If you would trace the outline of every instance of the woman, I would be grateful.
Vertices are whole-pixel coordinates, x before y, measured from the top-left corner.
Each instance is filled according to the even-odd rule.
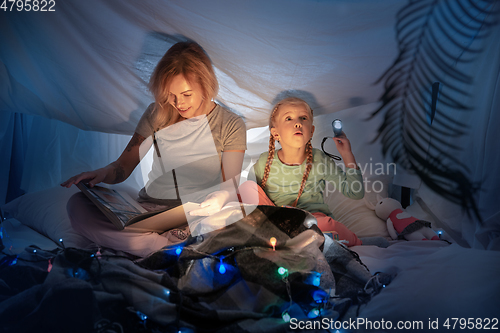
[[[218,90],[218,83],[209,58],[198,44],[191,42],[181,42],[172,46],[160,60],[151,77],[149,87],[155,100],[144,113],[129,143],[119,158],[105,167],[77,175],[62,183],[61,186],[68,187],[81,181],[87,182],[91,187],[101,182],[112,184],[120,183],[127,179],[154,142],[155,150],[153,165],[147,184],[139,193],[139,201],[147,210],[156,209],[166,200],[180,198],[184,201],[202,201],[199,209],[191,212],[191,215],[209,215],[219,211],[225,203],[236,200],[234,185],[238,183],[246,144],[246,129],[242,118],[213,102]],[[173,243],[170,239],[156,233],[138,233],[118,231],[97,208],[81,193],[76,193],[68,203],[68,213],[74,228],[95,243],[140,256],[144,256]]]

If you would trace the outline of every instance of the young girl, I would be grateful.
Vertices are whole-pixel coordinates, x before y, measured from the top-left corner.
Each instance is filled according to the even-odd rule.
[[[320,150],[312,148],[311,139],[314,132],[313,119],[313,111],[306,102],[298,98],[292,97],[283,100],[276,104],[271,114],[269,122],[270,133],[269,151],[262,154],[253,168],[258,186],[249,181],[241,185],[240,192],[244,202],[256,204],[257,198],[260,205],[293,206],[311,212],[317,219],[319,228],[324,232],[331,232],[348,246],[361,245],[361,240],[345,226],[332,218],[330,210],[323,200],[323,191],[325,187],[325,181],[329,181],[346,196],[353,199],[361,199],[364,195],[362,176],[351,150],[350,143],[344,133],[340,136],[334,138],[336,146],[344,161],[346,168],[346,173]],[[275,151],[275,141],[279,142],[281,146],[280,150]]]
[[[147,184],[139,193],[139,200],[144,208],[151,210],[173,199],[201,202],[201,208],[191,212],[191,215],[209,215],[219,211],[227,201],[237,201],[234,185],[238,183],[246,142],[246,129],[242,118],[213,102],[217,94],[218,84],[209,58],[198,44],[191,42],[181,42],[172,46],[159,62],[151,77],[149,86],[155,100],[144,113],[128,145],[117,160],[105,167],[77,175],[62,183],[61,186],[68,187],[81,181],[87,182],[91,187],[101,182],[112,184],[123,182],[131,173],[154,142],[155,150],[152,169]],[[99,245],[131,253],[140,256],[144,256],[165,246],[172,244],[172,237],[164,237],[154,232],[144,233],[118,231],[110,221],[81,193],[77,193],[68,201],[68,213],[73,226],[79,232]],[[182,239],[189,230],[185,230],[174,235]]]

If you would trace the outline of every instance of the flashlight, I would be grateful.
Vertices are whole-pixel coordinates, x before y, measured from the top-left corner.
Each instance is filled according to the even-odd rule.
[[[332,122],[332,126],[334,134],[335,137],[340,136],[342,133],[342,123],[340,119],[336,119]]]

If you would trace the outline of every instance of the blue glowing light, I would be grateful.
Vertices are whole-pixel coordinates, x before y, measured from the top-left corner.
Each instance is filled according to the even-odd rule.
[[[320,313],[319,309],[315,308],[313,309],[308,313],[308,317],[312,319],[313,318],[314,318],[318,317]]]
[[[305,283],[318,287],[320,285],[321,281],[321,273],[314,271],[312,271],[305,281]]]
[[[278,273],[281,275],[285,275],[288,271],[286,268],[280,267],[278,269]]]
[[[442,235],[444,233],[440,230],[436,233],[438,233],[438,235]]]
[[[139,311],[136,312],[136,313],[141,320],[144,321],[149,318],[147,316],[147,315],[144,314]]]
[[[315,286],[319,286],[320,284],[320,276],[318,273],[313,279],[312,284]]]
[[[9,266],[15,265],[17,262],[17,255],[7,255],[0,259],[0,268],[4,267]]]
[[[220,262],[218,270],[220,274],[222,274],[226,273],[226,268],[223,262],[223,258],[222,256],[218,259],[220,259]]]
[[[68,275],[72,277],[77,278],[81,280],[89,280],[90,277],[87,271],[79,267],[71,269],[70,270],[69,268],[67,272],[69,273]]]
[[[62,243],[63,241],[62,237],[61,239],[60,237],[59,242]]]
[[[320,289],[319,290],[315,290],[312,295],[312,297],[316,303],[325,303],[328,299],[328,294],[324,291]]]
[[[384,288],[387,286],[384,284],[383,287]]]
[[[285,322],[290,322],[291,318],[289,314],[287,314],[289,313],[285,311],[284,313],[283,311],[282,318],[284,321]]]
[[[180,255],[182,251],[182,247],[177,247],[175,251],[176,255]]]

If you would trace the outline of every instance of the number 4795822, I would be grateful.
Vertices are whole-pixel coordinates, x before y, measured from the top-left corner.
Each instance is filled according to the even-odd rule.
[[[55,4],[56,6],[55,0],[3,0],[3,1],[0,7],[0,10],[7,11],[38,11],[42,12],[51,11],[55,11]]]
[[[448,329],[490,329],[497,330],[499,329],[498,324],[499,321],[498,318],[491,318],[493,319],[487,318],[447,318],[445,322],[443,323],[443,327],[446,327]]]

